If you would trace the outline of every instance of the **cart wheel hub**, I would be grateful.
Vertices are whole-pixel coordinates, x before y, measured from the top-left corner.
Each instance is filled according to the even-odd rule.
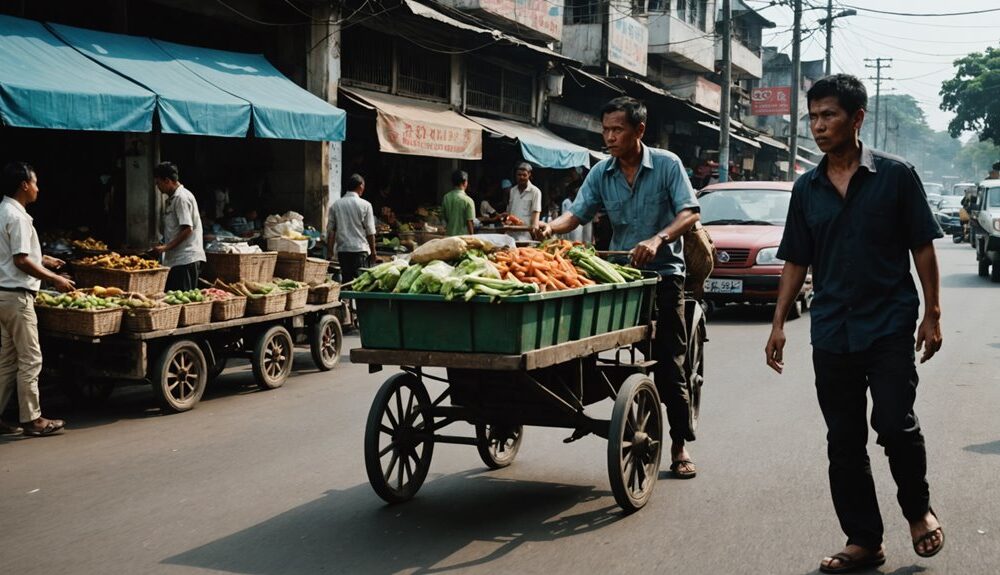
[[[652,452],[654,442],[652,437],[648,434],[644,432],[636,432],[634,435],[632,440],[633,448],[639,455],[646,455]]]

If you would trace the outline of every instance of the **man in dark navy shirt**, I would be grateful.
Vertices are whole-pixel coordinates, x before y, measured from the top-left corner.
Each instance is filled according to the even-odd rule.
[[[867,95],[863,84],[853,76],[840,74],[819,80],[807,93],[811,132],[825,155],[817,167],[796,180],[778,258],[785,260],[772,330],[765,349],[767,364],[779,373],[783,372],[784,321],[811,265],[814,285],[811,331],[817,394],[828,430],[829,473],[833,502],[842,528],[848,537],[846,549],[821,561],[821,572],[846,572],[884,564],[883,528],[866,447],[868,430],[866,391],[872,395],[872,426],[886,452],[898,489],[897,498],[910,527],[914,550],[924,558],[936,554],[944,544],[944,534],[929,503],[924,440],[913,407],[918,379],[913,351],[923,349],[921,363],[931,358],[941,345],[938,265],[932,241],[943,235],[927,204],[925,192],[912,166],[903,159],[870,149],[857,139],[866,111]],[[911,253],[923,290],[925,310],[918,327],[919,298],[910,271]]]

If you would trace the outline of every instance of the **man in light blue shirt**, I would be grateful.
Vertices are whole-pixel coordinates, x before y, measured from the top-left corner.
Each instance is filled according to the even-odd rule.
[[[671,471],[679,478],[693,478],[697,472],[684,443],[695,439],[690,423],[690,402],[687,391],[684,364],[687,337],[684,315],[683,292],[685,273],[682,236],[699,220],[699,205],[680,158],[668,151],[649,147],[642,143],[647,117],[646,107],[633,97],[619,97],[607,103],[601,110],[604,141],[611,157],[596,164],[586,178],[569,210],[550,223],[539,223],[534,230],[536,237],[564,234],[593,219],[599,210],[608,214],[613,231],[610,250],[629,250],[632,264],[642,269],[656,271],[662,278],[657,288],[657,335],[652,346],[657,363],[654,373],[658,391],[666,406],[671,438]]]

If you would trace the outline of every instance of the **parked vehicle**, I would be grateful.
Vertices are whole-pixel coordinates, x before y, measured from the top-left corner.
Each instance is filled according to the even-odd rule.
[[[747,182],[743,181],[708,185],[697,194],[701,205],[701,220],[708,230],[716,248],[715,269],[705,284],[705,301],[715,305],[734,303],[772,304],[777,302],[779,280],[784,262],[776,257],[782,236],[793,184],[789,182]],[[796,318],[810,305],[812,297],[812,279],[810,274],[789,313],[789,317]]]
[[[956,243],[960,243],[964,235],[963,225],[961,219],[960,212],[962,208],[962,196],[944,196],[934,207],[934,215],[942,229],[947,234],[951,234],[956,239]]]
[[[980,184],[977,201],[971,204],[978,230],[974,243],[978,262],[978,272],[981,277],[990,277],[993,282],[1000,283],[1000,180],[985,180]]]
[[[932,195],[936,195],[940,196],[945,195],[945,188],[942,184],[930,182],[924,182],[923,185],[926,194],[929,198]]]
[[[938,204],[944,196],[940,194],[936,193],[927,193],[927,201],[932,210],[936,210]]]

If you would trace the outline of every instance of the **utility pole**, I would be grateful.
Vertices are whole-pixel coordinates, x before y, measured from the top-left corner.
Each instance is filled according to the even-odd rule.
[[[870,77],[867,79],[876,81],[876,94],[875,109],[874,128],[873,132],[874,136],[873,148],[878,148],[878,142],[879,113],[880,103],[881,82],[884,80],[892,80],[892,78],[883,78],[881,73],[883,69],[891,68],[892,58],[875,58],[874,60],[870,59],[865,59],[865,67],[877,69],[875,78]]]
[[[790,111],[791,119],[789,135],[788,181],[794,181],[796,177],[796,165],[798,144],[799,106],[801,79],[801,28],[802,6],[801,0],[794,0],[794,12],[793,35],[791,81],[791,107]]]
[[[828,0],[827,11],[827,16],[817,21],[821,25],[825,25],[826,31],[826,46],[825,69],[825,75],[829,76],[832,72],[831,67],[832,45],[832,40],[833,20],[837,18],[856,15],[856,10],[843,10],[836,15],[832,14],[833,0]]]
[[[723,71],[720,118],[719,171],[719,182],[727,182],[729,175],[730,129],[732,71],[731,44],[731,0],[723,0],[722,6],[723,12],[722,47]]]

